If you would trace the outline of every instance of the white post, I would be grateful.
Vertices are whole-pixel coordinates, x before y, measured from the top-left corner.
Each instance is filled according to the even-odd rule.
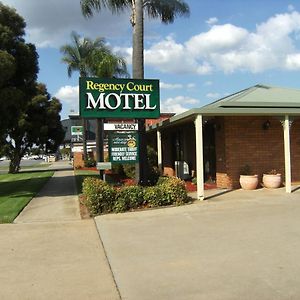
[[[162,171],[162,149],[161,136],[161,132],[159,131],[157,131],[157,153],[158,167],[161,173],[162,173],[163,169]]]
[[[287,193],[291,193],[292,188],[291,185],[291,167],[290,148],[290,127],[291,123],[288,115],[285,115],[283,130],[284,128],[284,146],[285,166],[285,183],[286,191]]]
[[[197,115],[196,119],[195,120],[195,125],[196,145],[196,165],[197,185],[197,199],[202,200],[204,200],[204,179],[203,172],[204,168],[203,163],[203,140],[202,119],[202,115]]]

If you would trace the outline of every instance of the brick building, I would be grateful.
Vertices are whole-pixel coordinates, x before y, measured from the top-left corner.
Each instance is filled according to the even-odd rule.
[[[65,130],[65,138],[63,143],[66,145],[70,145],[73,159],[73,164],[75,168],[84,167],[83,154],[83,145],[81,136],[71,136],[71,126],[82,126],[82,120],[78,114],[69,115],[69,119],[63,120],[62,124]],[[96,119],[86,119],[86,127],[87,147],[88,157],[96,159],[96,140],[95,142],[96,134]],[[155,119],[145,119],[146,126],[154,125],[167,119],[175,115],[173,113],[161,113],[159,118]],[[104,123],[130,123],[135,121],[132,119],[118,119],[106,118]],[[108,136],[105,132],[104,141],[104,151],[107,156],[108,146]]]
[[[215,181],[217,186],[223,188],[239,188],[239,181],[240,169],[246,164],[250,166],[254,174],[258,174],[261,180],[262,173],[275,169],[282,174],[287,192],[291,192],[293,182],[300,181],[300,90],[295,90],[261,85],[257,85],[221,99],[213,103],[198,109],[193,109],[164,121],[153,125],[148,128],[149,141],[158,148],[158,163],[164,174],[171,175],[176,174],[176,162],[185,162],[189,168],[189,176],[197,176],[198,198],[204,199],[204,182],[208,180]]]

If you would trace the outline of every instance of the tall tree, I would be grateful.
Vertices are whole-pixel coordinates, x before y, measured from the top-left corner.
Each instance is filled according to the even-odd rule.
[[[25,27],[25,23],[22,17],[16,13],[16,10],[4,5],[0,1],[0,72],[1,76],[0,81],[0,141],[7,128],[14,126],[15,119],[17,119],[22,109],[31,98],[33,96],[35,88],[35,81],[37,77],[38,67],[38,56],[36,52],[35,46],[24,41]],[[3,145],[3,140],[0,144],[0,146]]]
[[[105,78],[111,78],[115,77],[117,78],[130,76],[128,75],[126,63],[124,59],[116,54],[113,53],[111,49],[107,45],[101,49],[98,49],[94,51],[92,56],[91,63],[90,67],[92,76],[95,76]],[[103,148],[104,138],[104,131],[103,126],[104,120],[97,118],[96,121],[96,161],[99,162],[104,160]],[[100,173],[101,178],[103,177],[103,173],[101,170]]]
[[[60,49],[64,56],[63,55],[62,61],[67,64],[68,68],[68,76],[71,77],[74,71],[78,71],[81,77],[86,77],[91,75],[91,65],[93,53],[96,49],[100,50],[105,47],[104,40],[100,38],[98,38],[94,41],[88,38],[81,38],[80,35],[75,32],[71,32],[71,44],[64,45]],[[86,119],[82,118],[83,134],[83,149],[84,161],[88,160],[87,159],[87,153],[86,124]]]
[[[14,125],[9,128],[6,132],[4,142],[4,149],[5,153],[10,160],[9,173],[16,173],[19,169],[21,159],[28,150],[35,146],[41,147],[48,152],[55,152],[62,141],[64,137],[64,131],[60,121],[60,112],[62,107],[60,101],[55,98],[51,98],[46,89],[45,85],[41,84],[36,84],[35,95],[23,108],[18,114],[18,118],[14,120]]]
[[[185,1],[179,0],[80,0],[82,12],[85,17],[92,17],[95,10],[97,13],[106,7],[114,13],[121,13],[126,9],[131,9],[131,16],[130,20],[133,30],[133,54],[132,58],[133,78],[140,79],[144,79],[144,11],[149,18],[159,18],[162,22],[166,24],[174,22],[175,18],[178,16],[189,16],[189,7]],[[141,155],[140,164],[138,175],[141,184],[145,184],[147,180],[147,174],[146,170],[147,166],[147,160],[146,155]],[[145,128],[145,120],[139,120],[140,148],[140,153],[146,153]]]

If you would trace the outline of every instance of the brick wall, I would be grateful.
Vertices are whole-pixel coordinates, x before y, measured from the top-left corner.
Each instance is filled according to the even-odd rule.
[[[226,117],[217,119],[220,125],[216,133],[217,185],[220,187],[235,188],[239,188],[239,176],[241,167],[247,164],[251,167],[253,174],[258,174],[260,182],[263,173],[275,169],[284,176],[284,152],[283,129],[279,119],[272,117]],[[296,120],[293,124],[291,130],[291,147],[292,181],[300,180],[300,120]],[[271,126],[266,130],[263,129],[263,124],[268,120]]]

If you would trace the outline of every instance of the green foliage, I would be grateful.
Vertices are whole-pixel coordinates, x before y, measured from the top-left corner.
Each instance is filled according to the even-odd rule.
[[[192,183],[196,185],[197,185],[197,177],[195,177],[192,179]]]
[[[240,170],[240,175],[251,175],[251,168],[250,166],[246,164],[247,165],[242,166]]]
[[[17,14],[15,10],[3,5],[0,1],[0,70],[1,74],[0,85],[0,146],[5,153],[11,160],[10,164],[9,173],[16,173],[19,169],[20,161],[22,157],[33,145],[38,146],[45,145],[47,150],[55,152],[64,135],[60,121],[60,117],[61,105],[58,99],[50,98],[45,86],[36,82],[38,70],[38,57],[35,46],[25,42],[23,37],[25,33],[25,23],[22,17]]]
[[[96,162],[95,159],[94,159],[90,157],[88,159],[84,161],[84,166],[90,168],[90,167],[94,167],[96,166]]]
[[[156,186],[146,187],[144,189],[144,197],[145,203],[147,203],[149,207],[155,207],[162,206],[166,205],[165,200],[164,202],[161,186],[157,185]]]
[[[185,186],[185,182],[182,180],[178,178],[174,177],[168,177],[165,181],[158,185],[159,186],[161,187],[163,196],[162,198],[165,205],[173,204],[180,205],[186,203],[188,200],[187,192]]]
[[[144,202],[143,192],[143,188],[139,186],[129,186],[121,188],[117,191],[115,204],[114,205],[114,212],[123,212],[127,211],[131,209],[135,209],[141,206]]]
[[[11,223],[18,215],[33,197],[40,191],[43,186],[49,179],[53,174],[53,172],[46,172],[42,171],[40,172],[30,172],[15,174],[4,174],[0,175],[0,223]]]
[[[129,186],[115,189],[105,182],[95,178],[85,178],[83,182],[83,193],[86,197],[87,201],[87,205],[90,211],[94,215],[112,212],[124,212],[132,209],[136,209],[142,207],[155,207],[171,205],[181,205],[187,202],[188,198],[184,182],[179,179],[172,177],[168,177],[159,184],[149,187],[133,186]]]
[[[114,202],[115,204],[116,193],[115,189],[105,182],[101,180],[94,178],[85,178],[83,182],[83,193],[86,197],[86,204],[89,210],[93,215],[97,215],[103,213],[108,213],[113,211]]]
[[[135,178],[135,164],[123,164],[123,169],[126,176],[127,177],[133,179]]]

